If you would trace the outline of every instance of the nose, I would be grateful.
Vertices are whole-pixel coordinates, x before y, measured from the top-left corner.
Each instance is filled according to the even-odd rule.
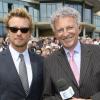
[[[22,33],[19,29],[17,32],[17,35],[21,35]]]
[[[65,28],[64,27],[63,34],[65,36],[67,36],[69,33],[69,31]]]
[[[66,27],[65,29],[64,27],[64,33],[68,32],[67,31]]]

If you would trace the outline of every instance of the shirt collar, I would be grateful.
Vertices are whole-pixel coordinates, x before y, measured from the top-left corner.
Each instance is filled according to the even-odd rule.
[[[16,62],[19,58],[19,56],[20,52],[16,51],[11,45],[9,45],[9,49],[14,60],[15,58]],[[25,55],[23,56],[26,57],[28,53],[28,49],[27,49],[21,54]]]
[[[75,45],[74,52],[76,53],[80,53],[81,51],[81,46],[79,41],[78,40],[76,47]],[[63,47],[66,54],[70,53],[69,52],[69,50]]]

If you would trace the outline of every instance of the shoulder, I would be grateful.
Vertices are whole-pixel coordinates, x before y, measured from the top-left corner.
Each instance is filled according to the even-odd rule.
[[[98,45],[85,44],[82,44],[81,46],[82,50],[81,48],[82,52],[88,52],[89,54],[89,51],[92,55],[99,56],[100,56],[100,46]]]
[[[9,48],[7,48],[3,50],[0,52],[0,55],[4,55],[10,53]]]
[[[82,44],[82,46],[92,51],[100,51],[100,45],[88,44]]]
[[[3,63],[4,63],[10,59],[11,59],[11,55],[9,49],[6,49],[0,52],[0,64]]]

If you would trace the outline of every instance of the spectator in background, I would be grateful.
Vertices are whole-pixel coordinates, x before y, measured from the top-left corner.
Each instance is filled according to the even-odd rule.
[[[30,16],[26,10],[21,8],[18,8],[13,10],[6,16],[5,22],[8,34],[9,34],[9,38],[10,44],[7,49],[0,53],[0,100],[41,100],[41,96],[43,87],[43,75],[42,71],[43,63],[43,58],[34,53],[27,49],[27,46],[28,42],[30,39],[33,29],[33,25],[31,16]],[[22,59],[20,56],[20,55],[24,57]]]
[[[33,51],[31,52],[36,52],[36,49],[37,45],[35,41],[34,43],[31,39],[28,43],[28,45],[27,45],[29,50]],[[34,44],[35,44],[35,45],[34,46]]]
[[[51,53],[51,47],[49,46],[44,47],[46,48],[42,48],[42,53],[40,54],[44,57],[46,57],[50,55]]]
[[[95,46],[96,45],[100,45],[100,39],[98,38],[97,38],[93,40]]]
[[[57,39],[59,40],[62,45],[62,48],[49,56],[49,57],[46,58],[44,62],[44,86],[43,99],[46,100],[60,100],[64,99],[69,100],[99,100],[100,98],[100,47],[95,45],[86,44],[82,44],[78,39],[79,35],[81,31],[80,20],[81,22],[81,17],[79,12],[73,8],[68,7],[64,6],[55,12],[54,13],[51,18],[51,26],[55,34],[54,34]],[[59,92],[61,92],[60,89],[64,92],[63,90],[64,90],[68,91],[62,94],[64,95],[62,97]],[[58,82],[63,79],[65,81],[61,83],[59,83]],[[73,89],[68,89],[71,87]],[[66,85],[65,83],[66,81]],[[74,94],[73,92],[74,90]]]
[[[36,51],[36,52],[38,55],[42,55],[42,51],[41,48],[37,48]]]
[[[9,44],[9,40],[7,35],[7,37],[5,36],[1,38],[0,39],[0,52],[1,52],[6,49]]]
[[[0,51],[1,53],[4,49],[3,42],[3,38],[0,38]]]

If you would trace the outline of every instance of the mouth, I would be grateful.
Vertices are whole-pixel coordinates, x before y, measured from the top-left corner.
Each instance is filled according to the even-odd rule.
[[[69,40],[73,38],[73,36],[67,36],[62,39],[63,40]]]
[[[24,40],[21,38],[15,38],[15,40]]]

